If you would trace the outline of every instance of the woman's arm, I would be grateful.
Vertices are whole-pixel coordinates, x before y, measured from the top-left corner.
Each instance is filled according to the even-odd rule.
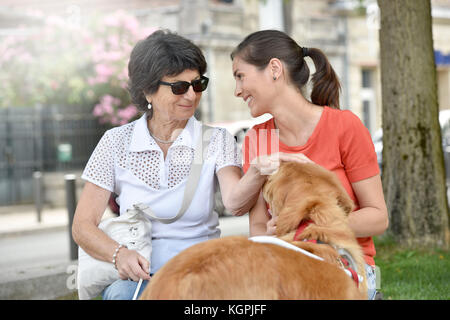
[[[91,256],[99,260],[110,262],[113,253],[114,253],[116,242],[110,238],[97,227],[100,222],[107,205],[110,196],[110,192],[90,182],[86,182],[79,200],[77,206],[73,220],[72,233],[73,238],[77,244],[81,247]]]
[[[226,209],[232,213],[233,215],[240,216],[248,212],[256,202],[262,186],[267,177],[260,174],[254,167],[250,167],[246,174],[242,177],[242,171],[239,167],[233,166],[228,166],[220,169],[217,173],[223,203]]]
[[[366,237],[380,235],[387,229],[389,222],[387,209],[384,198],[380,175],[377,175],[351,184],[359,203],[360,209],[351,213],[349,216],[349,222],[350,226],[355,233],[356,237]]]
[[[296,154],[277,153],[270,155],[266,155],[255,158],[244,176],[242,176],[242,172],[240,168],[233,166],[222,167],[217,173],[219,183],[223,202],[225,207],[234,215],[242,215],[248,212],[254,205],[257,199],[261,189],[268,176],[277,170],[281,161],[292,161],[300,163],[307,163],[312,161],[302,154]]]
[[[274,218],[271,220],[267,212],[266,203],[260,191],[258,199],[254,207],[250,209],[249,216],[249,229],[250,236],[267,235],[271,235],[275,234],[275,228],[276,226]]]
[[[86,182],[76,208],[72,229],[72,235],[75,242],[86,251],[86,253],[96,259],[108,262],[112,262],[112,258],[115,251],[119,244],[98,228],[100,222],[107,205],[110,195],[110,191],[104,189],[90,182]],[[149,262],[135,251],[129,250],[125,248],[121,248],[117,254],[116,263],[121,278],[124,279],[130,278],[137,282],[141,278],[146,280],[150,279],[148,274],[149,266]]]

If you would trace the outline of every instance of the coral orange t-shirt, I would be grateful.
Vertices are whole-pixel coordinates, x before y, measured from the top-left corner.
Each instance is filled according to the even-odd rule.
[[[243,168],[246,173],[251,161],[257,156],[279,152],[290,153],[302,153],[314,162],[335,173],[345,189],[355,204],[355,210],[359,210],[359,203],[350,184],[379,174],[379,169],[373,143],[369,132],[358,117],[349,110],[341,110],[324,107],[321,117],[312,134],[305,144],[301,146],[288,146],[279,141],[273,118],[261,124],[256,125],[246,133],[243,145]],[[358,238],[358,242],[362,246],[366,263],[370,265],[376,265],[373,258],[376,253],[372,237]]]

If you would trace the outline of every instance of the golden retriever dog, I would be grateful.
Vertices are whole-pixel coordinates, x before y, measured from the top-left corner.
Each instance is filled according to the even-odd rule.
[[[263,196],[270,206],[272,214],[278,216],[276,231],[276,237],[294,246],[305,250],[322,258],[322,261],[300,252],[274,244],[256,242],[242,236],[235,236],[216,239],[197,244],[185,250],[167,262],[153,277],[143,293],[140,299],[181,299],[185,300],[222,299],[260,300],[269,299],[367,299],[367,291],[363,255],[352,231],[347,224],[347,217],[354,207],[353,203],[336,176],[331,172],[315,164],[282,163],[277,172],[270,176],[263,188]],[[346,260],[340,257],[339,248],[351,255],[354,271],[362,277],[360,283],[348,275],[344,270]]]

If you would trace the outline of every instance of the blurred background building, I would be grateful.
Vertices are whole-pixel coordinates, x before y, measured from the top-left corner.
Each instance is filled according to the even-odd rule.
[[[228,123],[250,118],[247,105],[234,96],[235,83],[232,76],[230,54],[234,47],[249,33],[264,29],[284,30],[302,46],[321,48],[329,58],[341,81],[342,88],[341,108],[352,110],[362,120],[373,136],[381,126],[381,97],[379,40],[379,10],[375,0],[150,0],[39,0],[0,0],[0,43],[5,39],[26,34],[38,33],[48,17],[58,17],[67,25],[77,28],[86,26],[91,16],[113,14],[119,10],[135,18],[142,30],[153,30],[157,28],[167,28],[191,39],[203,49],[208,63],[207,76],[211,79],[209,88],[203,96],[197,116],[207,123]],[[32,175],[34,171],[44,171],[45,202],[51,205],[58,205],[65,199],[61,194],[63,187],[57,183],[62,173],[68,170],[80,173],[103,131],[115,123],[98,123],[98,114],[93,111],[100,100],[100,96],[77,107],[67,107],[55,102],[51,105],[8,105],[0,107],[0,205],[33,202],[33,184]],[[438,83],[440,109],[450,109],[450,0],[432,0],[433,33]],[[6,55],[0,51],[0,66]],[[105,24],[103,31],[108,34],[109,24]],[[75,132],[85,132],[80,136],[70,136]],[[309,58],[310,70],[314,70]]]

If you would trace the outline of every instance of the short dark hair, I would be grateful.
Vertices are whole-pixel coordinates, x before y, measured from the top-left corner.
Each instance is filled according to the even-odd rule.
[[[146,111],[148,103],[144,94],[151,94],[157,91],[159,86],[159,81],[165,76],[174,76],[179,74],[186,70],[197,70],[201,76],[206,72],[207,64],[204,56],[199,47],[189,40],[167,30],[159,30],[154,32],[145,39],[139,41],[132,50],[128,67],[129,78],[128,87],[132,102],[142,111]]]
[[[304,59],[305,54],[311,58],[315,64],[316,70],[312,77],[313,86],[311,94],[311,99],[312,103],[322,106],[328,106],[339,109],[339,100],[340,84],[338,78],[324,53],[320,49],[314,48],[302,49],[293,39],[283,32],[276,30],[264,30],[255,32],[247,36],[233,51],[230,56],[232,60],[237,56],[245,61],[261,69],[265,68],[272,58],[277,58],[286,64],[288,76],[294,85],[301,90],[308,81],[310,73],[308,66]]]

